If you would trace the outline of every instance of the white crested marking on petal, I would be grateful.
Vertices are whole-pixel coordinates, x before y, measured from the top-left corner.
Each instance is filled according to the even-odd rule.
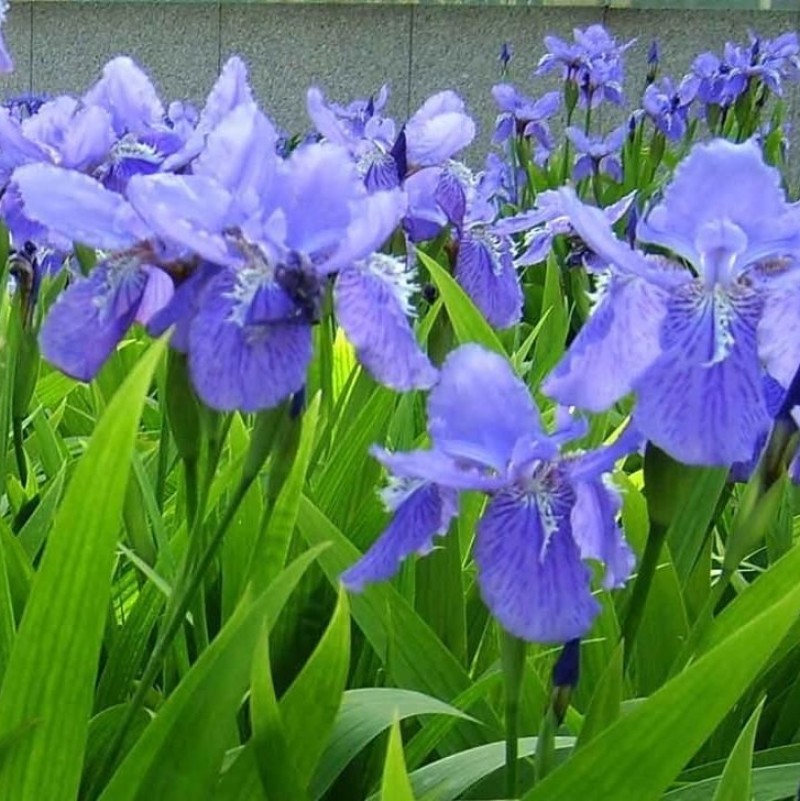
[[[415,311],[411,299],[418,289],[415,270],[407,265],[403,259],[380,253],[374,253],[367,259],[357,263],[356,267],[371,273],[383,281],[392,291],[406,316],[415,317]]]
[[[274,270],[261,249],[240,237],[235,237],[235,244],[247,258],[247,265],[236,271],[236,280],[233,288],[222,296],[229,298],[234,301],[229,316],[230,321],[241,327],[245,325],[248,311],[260,289],[269,284],[274,282]]]
[[[501,257],[502,249],[502,240],[500,236],[492,232],[484,225],[477,225],[470,228],[469,233],[472,239],[476,242],[484,246],[490,259],[492,271],[495,276],[499,276],[504,272],[504,268]]]
[[[720,363],[728,357],[734,344],[733,323],[735,313],[730,299],[721,286],[717,285],[714,289],[710,299],[712,305],[711,312],[713,320],[713,334],[714,348],[712,359],[705,364],[709,366]]]
[[[390,476],[388,483],[379,493],[382,501],[389,512],[394,512],[403,503],[416,491],[427,482],[422,479],[393,476]]]

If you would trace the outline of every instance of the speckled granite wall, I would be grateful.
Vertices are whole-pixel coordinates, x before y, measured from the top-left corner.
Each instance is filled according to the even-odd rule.
[[[465,95],[482,129],[478,149],[486,144],[494,114],[488,89],[498,78],[497,52],[502,41],[512,41],[515,51],[512,78],[524,86],[542,51],[542,37],[549,32],[568,33],[572,27],[603,21],[622,39],[638,37],[640,45],[629,53],[630,76],[641,75],[649,41],[658,36],[667,71],[682,72],[700,50],[720,47],[727,38],[745,39],[748,27],[768,35],[800,26],[800,0],[796,0],[796,11],[667,11],[623,9],[530,7],[288,4],[230,3],[12,3],[6,34],[18,66],[16,75],[2,79],[3,95],[25,90],[52,92],[83,89],[99,72],[105,60],[114,53],[128,53],[145,65],[167,98],[178,97],[202,101],[224,58],[239,52],[249,63],[254,86],[264,106],[279,123],[291,130],[305,129],[304,94],[310,83],[320,84],[331,97],[344,100],[376,89],[384,80],[392,84],[392,111],[402,117],[432,91],[453,86]],[[800,130],[800,89],[792,87],[791,108]],[[794,157],[800,163],[800,144]]]

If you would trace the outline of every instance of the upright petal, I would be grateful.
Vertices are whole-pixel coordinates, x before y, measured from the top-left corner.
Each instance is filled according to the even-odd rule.
[[[523,297],[520,282],[514,266],[509,240],[474,227],[461,238],[454,272],[455,277],[490,324],[498,328],[507,328],[519,322],[522,312]]]
[[[14,181],[22,196],[25,214],[61,236],[94,247],[110,250],[125,248],[147,238],[149,229],[123,197],[106,189],[98,182],[88,176],[45,164],[30,164],[15,170]]]
[[[756,328],[760,312],[758,298],[750,296],[736,299],[711,298],[684,293],[673,299],[663,325],[662,342],[665,351],[635,383],[638,401],[634,411],[634,423],[647,438],[678,460],[688,464],[727,466],[751,458],[759,436],[770,422],[763,390],[763,371],[757,351]]]
[[[754,243],[760,240],[787,211],[787,206],[778,170],[766,164],[755,141],[737,144],[721,139],[716,139],[711,142],[695,145],[688,157],[680,163],[671,182],[666,189],[662,201],[638,223],[637,236],[642,241],[662,245],[698,265],[700,255],[695,242],[699,231],[706,224],[724,220],[741,228]]]
[[[102,77],[84,96],[83,101],[85,105],[99,105],[111,113],[114,127],[119,136],[127,132],[138,133],[163,123],[165,116],[165,110],[150,79],[132,59],[126,56],[118,56],[105,65]]]
[[[478,525],[475,549],[479,588],[486,605],[504,628],[517,637],[537,643],[561,643],[585,635],[600,608],[590,591],[590,571],[582,564],[580,552],[570,533],[568,504],[556,509],[540,510],[535,499],[504,491],[493,498]],[[547,516],[550,523],[557,521],[554,530],[545,529],[542,516]]]
[[[661,355],[660,328],[666,314],[667,293],[643,279],[632,277],[611,277],[602,298],[563,357],[544,382],[542,390],[561,403],[596,412],[605,410],[632,391],[635,380]]]
[[[391,272],[391,268],[381,268],[390,257],[375,257],[362,267],[346,268],[337,275],[334,291],[336,318],[356,350],[359,360],[380,383],[398,391],[430,388],[436,381],[438,373],[417,343],[407,316],[404,294],[407,290],[403,282],[409,280]]]
[[[105,262],[95,268],[88,278],[79,278],[61,294],[50,310],[40,332],[40,344],[43,357],[67,374],[82,381],[89,381],[95,376],[134,321],[146,286],[148,275],[145,270],[134,264],[112,264]]]
[[[189,363],[192,380],[199,395],[207,405],[216,410],[253,412],[274,407],[305,384],[307,367],[312,355],[312,334],[310,325],[300,317],[291,320],[253,325],[245,323],[247,308],[236,283],[236,275],[227,270],[214,277],[203,293],[201,306],[191,322],[189,336]]]
[[[171,278],[162,270],[156,267],[146,266],[143,268],[147,274],[146,285],[136,315],[136,321],[146,325],[153,316],[167,306],[174,294],[174,285]]]
[[[473,141],[476,131],[474,121],[465,113],[464,104],[460,97],[452,91],[445,91],[430,97],[423,105],[409,120],[405,128],[408,158],[409,163],[419,166],[432,166],[441,164]]]
[[[413,553],[424,555],[430,552],[434,546],[433,537],[446,534],[451,520],[457,512],[457,496],[455,492],[427,482],[417,484],[398,506],[388,527],[362,558],[340,577],[347,589],[360,592],[367,583],[387,580],[396,574],[403,561]]]
[[[449,355],[442,368],[439,382],[429,395],[428,404],[429,431],[435,446],[452,455],[490,466],[499,472],[505,470],[518,440],[525,437],[532,438],[540,429],[538,414],[526,385],[515,375],[506,359],[477,345],[463,345]]]

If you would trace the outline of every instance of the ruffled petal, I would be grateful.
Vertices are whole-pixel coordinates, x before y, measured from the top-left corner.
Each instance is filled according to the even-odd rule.
[[[312,327],[302,318],[281,322],[248,325],[243,318],[247,312],[236,297],[236,278],[232,272],[226,270],[213,279],[204,292],[201,306],[191,322],[189,336],[189,363],[192,380],[199,395],[208,406],[217,410],[253,412],[274,407],[305,384],[307,367],[312,355]]]
[[[43,357],[65,373],[81,381],[91,381],[116,347],[134,321],[146,287],[148,276],[147,270],[135,265],[112,266],[107,263],[100,263],[87,278],[79,278],[61,294],[50,310],[40,332],[40,345]]]
[[[696,145],[687,158],[680,163],[671,182],[666,189],[662,201],[637,226],[637,237],[643,241],[661,245],[698,264],[699,256],[695,241],[699,230],[708,223],[725,220],[736,225],[746,233],[749,241],[757,242],[787,210],[779,172],[764,162],[758,145],[753,141],[737,144],[721,139],[716,139],[710,142]],[[714,187],[714,192],[704,191],[708,187]]]
[[[463,100],[453,91],[445,91],[430,97],[423,105],[409,120],[405,128],[408,162],[417,166],[433,166],[441,164],[472,142],[476,134],[475,122],[465,113]]]
[[[22,196],[25,215],[59,235],[80,243],[107,250],[124,249],[146,238],[149,233],[147,226],[123,197],[104,188],[101,184],[88,176],[46,164],[30,164],[15,170],[14,181]]]
[[[163,123],[165,116],[165,110],[150,79],[132,59],[126,56],[118,56],[105,65],[102,77],[84,96],[83,101],[85,105],[99,105],[111,113],[114,127],[119,136],[127,132],[140,132]]]
[[[509,242],[505,239],[468,232],[460,239],[454,274],[456,279],[491,325],[501,329],[510,327],[520,321],[522,312],[523,296],[519,279],[514,266]]]
[[[422,483],[399,504],[388,527],[362,558],[341,576],[342,583],[352,591],[361,591],[366,584],[389,579],[396,574],[404,560],[413,553],[425,555],[434,548],[434,536],[446,534],[450,523],[457,511],[457,496],[455,492],[430,483]]]
[[[499,472],[505,471],[517,441],[523,438],[532,438],[541,431],[537,410],[526,386],[514,373],[506,359],[477,345],[469,344],[460,347],[449,355],[442,368],[439,382],[429,395],[428,404],[429,431],[435,446],[452,455],[489,466]]]
[[[756,296],[722,299],[720,308],[706,295],[694,296],[689,293],[682,293],[673,299],[663,325],[662,342],[664,353],[635,383],[638,401],[634,411],[634,423],[647,438],[678,460],[688,464],[729,466],[735,462],[748,460],[755,450],[759,436],[770,423],[763,390],[763,372],[757,352],[756,333],[760,304]]]
[[[232,219],[234,202],[231,194],[208,177],[192,175],[177,175],[162,173],[148,176],[135,176],[130,180],[127,192],[130,202],[155,233],[164,239],[212,261],[222,264],[230,263],[232,259],[222,232]]]
[[[632,390],[634,381],[661,355],[660,328],[666,314],[667,294],[643,279],[622,277],[611,279],[604,296],[559,363],[546,379],[542,387],[543,391],[565,405],[570,405],[596,412],[604,411]]]
[[[592,482],[582,482],[574,485],[576,499],[571,514],[572,535],[580,551],[581,558],[595,560],[603,564],[605,568],[603,587],[608,590],[623,586],[630,576],[635,566],[635,555],[626,541],[617,521],[617,516],[621,507],[621,501],[618,491],[600,480]]]
[[[475,559],[478,569],[478,583],[486,605],[504,628],[513,635],[536,643],[562,643],[581,636],[587,632],[600,608],[590,591],[590,572],[582,562],[579,550],[570,533],[568,508],[549,509],[545,514],[557,527],[547,531],[535,499],[505,492],[494,497],[479,523],[475,547]]]
[[[403,304],[403,299],[398,293],[404,292],[404,287],[393,286],[393,276],[363,267],[343,269],[338,275],[334,289],[336,317],[356,351],[359,360],[380,383],[398,391],[430,388],[436,381],[438,373],[417,343]]]

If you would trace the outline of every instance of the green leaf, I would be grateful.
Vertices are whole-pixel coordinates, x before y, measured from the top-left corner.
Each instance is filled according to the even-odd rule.
[[[455,333],[460,343],[475,342],[503,355],[507,354],[494,331],[466,293],[450,274],[437,262],[421,250],[417,250],[418,257],[429,273],[440,294],[446,308]]]
[[[623,643],[619,643],[598,683],[590,701],[578,739],[576,749],[584,746],[609,726],[614,723],[619,716],[623,693]]]
[[[381,783],[381,801],[415,801],[406,767],[403,752],[403,748],[399,722],[395,719],[391,728]]]
[[[543,319],[541,333],[536,342],[534,353],[534,374],[539,379],[544,376],[556,365],[564,351],[564,345],[569,325],[568,316],[561,284],[561,266],[552,250],[547,259],[544,290],[541,309]]]
[[[198,801],[211,796],[237,711],[248,686],[252,659],[256,644],[266,622],[272,625],[305,571],[319,554],[320,549],[311,549],[294,561],[255,602],[244,599],[222,630],[175,689],[116,772],[100,797],[100,801]]]
[[[524,797],[525,801],[543,801],[555,798],[590,798],[594,801],[656,801],[752,682],[795,621],[800,597],[800,588],[796,588],[760,614],[598,736],[570,760],[568,766],[556,770]]]
[[[469,716],[457,708],[424,694],[408,690],[391,688],[365,688],[346,692],[334,724],[327,748],[319,761],[311,788],[311,794],[314,801],[318,801],[344,769],[363,748],[391,725],[395,719],[402,720],[409,717],[427,715],[443,715],[470,720]]]
[[[752,772],[752,795],[747,797],[749,801],[783,801],[794,796],[797,790],[800,779],[800,762],[755,768]],[[709,801],[720,781],[720,777],[713,777],[679,788],[668,793],[663,797],[663,801]]]
[[[283,799],[295,799],[303,801],[307,796],[296,766],[297,751],[290,747],[274,687],[269,656],[269,631],[265,628],[253,661],[250,704],[253,733],[250,745],[255,758],[254,763],[260,779],[264,796],[269,801],[279,801]]]
[[[267,586],[284,565],[289,551],[290,542],[295,529],[300,502],[311,460],[319,416],[321,395],[317,393],[304,413],[299,443],[293,464],[270,513],[268,525],[259,538],[250,560],[250,579],[257,590]]]
[[[752,779],[751,774],[753,753],[757,728],[764,705],[763,699],[751,716],[748,722],[738,738],[726,764],[721,780],[713,797],[713,801],[751,801],[751,787]]]
[[[41,501],[17,535],[20,543],[31,561],[35,559],[44,543],[51,525],[63,490],[65,471],[65,466],[61,467]]]
[[[411,773],[410,777],[414,795],[422,801],[453,801],[474,785],[504,767],[505,763],[505,742],[493,742],[457,753],[432,763]],[[538,737],[524,737],[519,739],[519,758],[524,759],[535,755]],[[555,737],[555,751],[564,752],[573,747],[576,740],[571,737]]]
[[[415,689],[445,700],[452,700],[471,686],[470,676],[391,584],[384,583],[372,586],[351,598],[352,616],[380,658],[384,660],[395,683],[410,689]],[[318,508],[304,495],[298,518],[298,527],[309,546],[328,541],[332,546],[320,559],[320,564],[333,587],[338,587],[339,577],[344,570],[355,562],[360,555],[357,550]],[[467,747],[485,742],[486,735],[467,724],[460,724],[455,732],[461,747]],[[486,704],[477,704],[476,715],[500,733],[500,723]]]
[[[13,647],[16,631],[16,625],[12,598],[5,558],[5,549],[0,541],[0,683],[5,674]]]
[[[5,731],[37,720],[36,728],[13,748],[0,768],[0,797],[21,801],[74,801],[79,785],[100,648],[111,591],[112,565],[136,430],[153,372],[164,350],[165,340],[154,344],[127,377],[100,420],[86,452],[79,461],[58,512],[23,617],[0,694],[0,720]]]
[[[317,765],[328,743],[341,702],[347,679],[350,657],[350,622],[349,605],[345,591],[341,587],[335,610],[325,633],[308,661],[281,699],[280,707],[288,742],[292,750],[299,777],[304,788],[308,786]],[[309,731],[314,732],[314,738],[308,738]]]

